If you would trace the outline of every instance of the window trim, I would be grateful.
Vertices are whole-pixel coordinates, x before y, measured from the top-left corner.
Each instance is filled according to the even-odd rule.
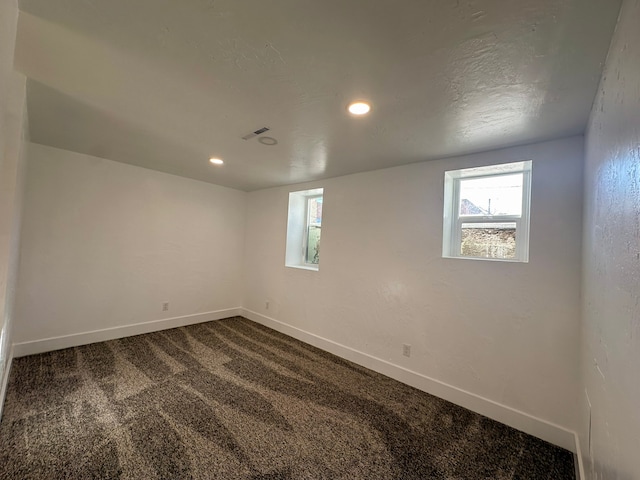
[[[476,260],[527,263],[529,259],[529,241],[531,194],[531,172],[532,161],[528,160],[506,164],[500,164],[445,172],[444,206],[443,225],[443,258],[467,259]],[[471,215],[463,216],[459,215],[460,203],[461,180],[498,177],[522,173],[522,206],[521,215],[503,215],[499,216],[485,215]],[[515,258],[491,258],[462,255],[460,251],[462,242],[462,225],[469,223],[497,224],[506,223],[515,223],[518,237],[525,241],[516,241]]]
[[[307,190],[289,192],[285,256],[285,267],[314,271],[319,271],[319,264],[307,263],[307,258],[308,238],[310,222],[309,201],[315,198],[324,197],[324,187]]]

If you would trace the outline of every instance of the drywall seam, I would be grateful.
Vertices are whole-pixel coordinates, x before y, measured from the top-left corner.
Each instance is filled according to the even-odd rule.
[[[0,385],[0,421],[2,418],[3,408],[8,384],[8,380],[10,375],[10,371],[14,354],[14,349],[12,344],[9,350],[8,356],[6,360],[6,365],[4,371],[4,376]]]
[[[109,328],[69,335],[13,344],[13,356],[19,357],[98,342],[159,331],[163,330],[236,316],[242,312],[241,306],[233,308],[177,317]]]
[[[243,308],[242,316],[287,335],[387,376],[418,389],[458,405],[568,450],[575,454],[577,446],[575,433],[560,426],[440,381],[330,340],[316,335],[253,311]]]

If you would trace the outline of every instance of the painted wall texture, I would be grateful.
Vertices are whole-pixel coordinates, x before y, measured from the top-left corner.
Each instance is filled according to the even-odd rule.
[[[30,143],[28,153],[29,166],[25,194],[25,208],[20,269],[14,342],[25,342],[237,307],[241,304],[241,270],[244,240],[245,196],[243,192],[133,166]],[[169,311],[162,311],[162,302],[169,302]]]
[[[248,194],[243,307],[279,321],[573,430],[577,424],[578,354],[582,214],[583,136],[569,139],[334,178],[326,181],[257,191]],[[530,263],[512,263],[442,258],[443,183],[446,170],[517,161],[533,160]],[[322,244],[319,272],[286,268],[285,256],[288,192],[324,186]],[[401,355],[404,342],[413,346],[410,359]]]
[[[623,5],[590,122],[586,144],[583,290],[582,371],[585,390],[591,403],[591,443],[588,434],[588,400],[583,392],[581,398],[586,407],[581,427],[581,442],[589,479],[628,480],[640,478],[640,307],[640,28],[640,0],[626,0]]]
[[[13,319],[16,276],[19,254],[19,241],[22,189],[22,174],[24,170],[23,145],[23,137],[25,130],[25,78],[14,71],[13,64],[16,26],[18,14],[17,0],[1,0],[0,5],[0,389],[3,384],[11,339],[11,326]],[[4,399],[0,396],[0,403]]]

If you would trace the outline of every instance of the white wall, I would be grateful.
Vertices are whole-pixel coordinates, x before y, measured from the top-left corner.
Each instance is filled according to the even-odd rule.
[[[241,305],[241,273],[238,265],[242,264],[246,193],[239,191],[94,157],[29,143],[22,249],[14,342],[37,342],[52,337],[77,336],[82,333],[235,308]],[[61,343],[39,342],[44,347],[58,347],[79,342],[73,338]],[[140,332],[119,328],[111,336],[120,336]],[[105,337],[84,335],[79,340],[94,341]],[[21,354],[44,349],[39,348],[21,348]],[[164,301],[170,302],[168,313],[161,310]],[[208,318],[192,317],[201,321]]]
[[[263,190],[248,194],[244,307],[251,311],[410,370],[572,430],[577,426],[575,407],[578,388],[578,347],[580,296],[583,137],[576,137],[564,140],[341,177],[320,182]],[[443,183],[445,170],[516,161],[533,159],[530,263],[524,264],[442,258]],[[322,249],[319,272],[307,271],[284,267],[288,192],[324,186]],[[402,357],[402,343],[412,344],[412,358]]]
[[[0,413],[2,409],[7,368],[10,351],[17,269],[19,253],[19,239],[21,212],[22,180],[24,167],[23,150],[23,138],[26,133],[25,94],[25,78],[14,71],[13,65],[16,25],[18,12],[16,0],[0,0]]]
[[[590,449],[588,434],[588,410],[581,421],[581,445],[586,458],[588,478],[614,480],[640,479],[640,313],[640,27],[640,0],[626,0],[623,5],[590,123],[586,142],[582,356],[583,381],[592,405],[592,428]],[[581,401],[587,406],[586,396],[582,392]]]

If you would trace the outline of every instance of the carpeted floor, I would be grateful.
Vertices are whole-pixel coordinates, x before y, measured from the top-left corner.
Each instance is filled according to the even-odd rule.
[[[574,479],[574,465],[571,453],[241,318],[218,321],[32,356],[14,359],[0,431],[0,479],[9,479],[349,479],[542,479],[555,480]]]

